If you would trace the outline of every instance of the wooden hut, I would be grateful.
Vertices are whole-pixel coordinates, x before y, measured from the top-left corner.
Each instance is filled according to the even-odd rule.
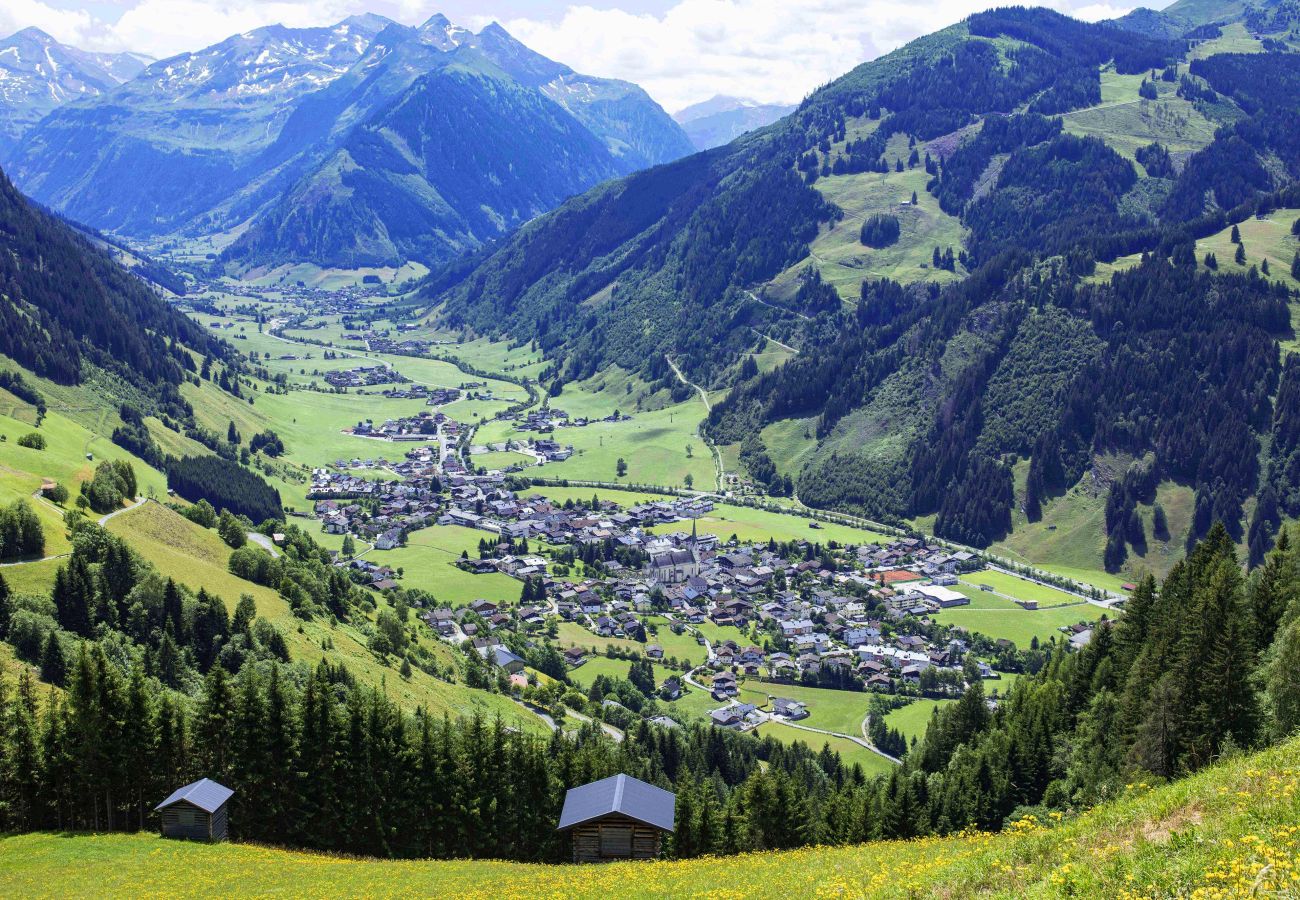
[[[205,778],[178,789],[154,809],[161,813],[161,835],[166,838],[188,839],[212,842],[225,840],[228,832],[227,804],[234,791],[209,779]]]
[[[676,795],[624,774],[620,774],[567,791],[558,830],[571,832],[574,863],[592,863],[634,859],[654,859],[660,855],[663,834],[674,831]]]

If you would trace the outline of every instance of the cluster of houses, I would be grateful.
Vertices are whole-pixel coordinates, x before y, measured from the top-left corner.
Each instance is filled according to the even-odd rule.
[[[412,338],[396,339],[385,336],[374,336],[368,334],[362,336],[363,349],[369,352],[409,356],[423,356],[427,355],[432,345],[430,341]]]
[[[441,437],[453,442],[459,437],[461,425],[441,412],[432,412],[425,410],[415,415],[394,419],[389,419],[377,424],[371,420],[364,420],[351,427],[343,428],[343,432],[354,436],[393,441],[435,441]]]
[[[523,413],[502,414],[499,418],[514,420],[516,430],[544,434],[552,433],[557,427],[584,427],[596,421],[615,422],[631,420],[631,416],[617,411],[601,419],[590,419],[586,417],[572,417],[564,410],[546,406]]]
[[[378,385],[407,383],[407,379],[394,369],[386,365],[359,366],[353,369],[328,371],[324,375],[325,380],[332,386],[337,388],[360,387]]]

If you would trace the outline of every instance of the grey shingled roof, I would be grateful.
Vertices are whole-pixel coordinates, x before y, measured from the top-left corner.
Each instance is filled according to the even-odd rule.
[[[675,794],[623,774],[619,774],[590,784],[567,790],[558,830],[564,830],[606,815],[617,813],[669,832],[674,831],[675,813]]]
[[[233,795],[234,791],[212,780],[205,778],[175,790],[166,800],[155,807],[155,812],[179,802],[186,802],[210,814],[220,808]]]

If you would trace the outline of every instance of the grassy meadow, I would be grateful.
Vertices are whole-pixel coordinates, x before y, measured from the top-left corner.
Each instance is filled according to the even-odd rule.
[[[536,865],[488,861],[382,861],[339,857],[234,843],[215,845],[165,841],[152,834],[69,835],[35,834],[0,838],[0,880],[10,895],[35,898],[77,896],[119,897],[306,896],[358,897],[451,896],[470,898],[777,898],[805,897],[904,898],[1040,898],[1295,897],[1300,879],[1294,876],[1300,857],[1300,738],[1254,756],[1239,756],[1182,781],[1158,788],[1135,783],[1113,802],[1073,817],[1023,820],[999,834],[981,833],[683,861],[616,863],[602,866]]]

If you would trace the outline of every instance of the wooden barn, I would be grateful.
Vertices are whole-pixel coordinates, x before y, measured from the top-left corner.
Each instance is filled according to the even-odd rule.
[[[567,790],[558,830],[571,832],[574,863],[594,863],[633,859],[654,859],[660,855],[663,834],[674,831],[675,813],[675,794],[622,774]]]
[[[178,789],[154,809],[161,813],[161,833],[163,837],[213,842],[225,840],[228,832],[227,802],[234,793],[231,789],[205,778]]]

